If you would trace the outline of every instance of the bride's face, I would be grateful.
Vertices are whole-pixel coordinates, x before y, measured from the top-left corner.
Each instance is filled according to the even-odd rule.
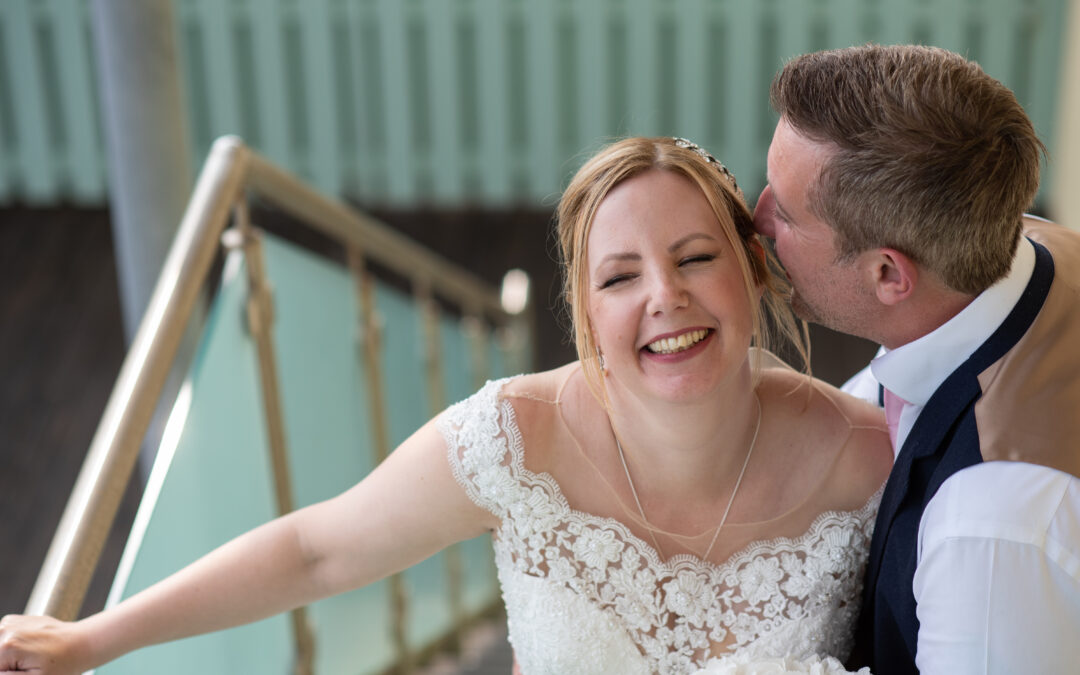
[[[670,171],[652,170],[622,182],[598,206],[587,241],[588,311],[593,337],[605,359],[607,389],[614,395],[622,389],[637,397],[681,401],[693,400],[715,390],[745,366],[752,332],[751,308],[738,259],[701,189],[688,179]]]

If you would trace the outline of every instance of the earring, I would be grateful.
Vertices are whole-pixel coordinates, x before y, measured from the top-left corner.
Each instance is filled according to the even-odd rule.
[[[606,374],[606,366],[604,357],[598,346],[596,347],[596,351],[598,363],[601,372]]]

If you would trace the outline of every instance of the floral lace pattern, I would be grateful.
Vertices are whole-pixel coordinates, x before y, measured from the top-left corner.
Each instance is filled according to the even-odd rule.
[[[498,397],[506,380],[490,382],[474,396],[450,408],[439,420],[454,475],[473,501],[502,519],[493,543],[510,626],[510,640],[524,672],[533,675],[550,672],[611,672],[616,663],[621,672],[689,673],[704,667],[714,644],[755,658],[830,656],[845,658],[850,650],[865,562],[880,492],[857,512],[823,512],[802,536],[755,542],[718,566],[684,554],[663,562],[654,550],[618,521],[572,510],[551,475],[532,473],[524,467],[524,450],[511,403]]]

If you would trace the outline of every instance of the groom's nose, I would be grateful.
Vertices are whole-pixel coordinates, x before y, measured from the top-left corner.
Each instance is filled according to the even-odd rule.
[[[775,238],[775,224],[774,220],[775,206],[772,193],[771,186],[766,185],[761,194],[755,206],[753,218],[754,226],[757,232],[762,235],[769,238]]]

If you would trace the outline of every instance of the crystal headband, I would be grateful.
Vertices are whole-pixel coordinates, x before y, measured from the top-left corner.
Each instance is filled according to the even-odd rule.
[[[734,190],[738,194],[740,198],[745,199],[742,192],[738,186],[734,176],[722,163],[701,147],[695,143],[687,139],[679,137],[672,137],[674,144],[678,147],[691,150],[703,158],[710,164],[716,167],[723,176],[728,179]]]

